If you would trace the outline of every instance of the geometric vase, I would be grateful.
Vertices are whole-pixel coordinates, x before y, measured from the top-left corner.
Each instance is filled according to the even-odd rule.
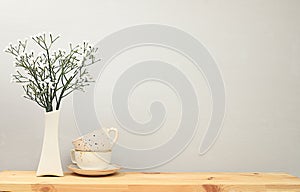
[[[36,176],[63,176],[63,172],[61,164],[60,152],[59,147],[58,133],[59,121],[59,116],[60,112],[61,111],[57,110],[56,111],[48,112],[45,113],[45,121],[44,134],[42,150],[38,167],[36,174]]]

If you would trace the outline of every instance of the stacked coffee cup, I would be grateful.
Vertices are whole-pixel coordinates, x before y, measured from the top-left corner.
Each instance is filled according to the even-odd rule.
[[[115,128],[102,128],[93,131],[78,138],[72,141],[73,146],[74,144],[74,149],[71,150],[71,158],[72,162],[76,164],[80,169],[87,170],[105,170],[111,164],[111,159],[112,149],[118,138],[118,130]],[[113,138],[110,136],[113,131]]]

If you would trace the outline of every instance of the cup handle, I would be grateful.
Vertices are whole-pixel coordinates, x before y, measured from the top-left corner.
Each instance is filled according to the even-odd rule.
[[[110,132],[114,132],[114,137],[112,143],[112,147],[113,147],[118,139],[119,136],[118,131],[116,128],[108,128],[107,131],[108,135]]]
[[[72,149],[70,152],[71,159],[72,163],[77,164],[76,160],[75,159],[75,149]]]

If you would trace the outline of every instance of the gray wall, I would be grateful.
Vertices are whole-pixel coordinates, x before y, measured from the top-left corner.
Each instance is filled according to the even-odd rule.
[[[192,140],[182,152],[175,157],[153,165],[148,171],[266,171],[270,172],[281,171],[300,176],[300,128],[300,83],[300,2],[295,0],[248,0],[210,1],[204,0],[176,1],[168,0],[140,1],[136,0],[120,1],[111,0],[91,1],[42,1],[34,0],[28,1],[2,1],[0,7],[0,21],[1,27],[0,48],[4,49],[9,43],[43,31],[62,35],[58,46],[65,49],[68,42],[78,43],[85,39],[95,44],[108,35],[127,27],[151,23],[171,26],[184,31],[200,41],[206,48],[217,63],[225,84],[226,98],[226,112],[222,128],[213,146],[204,154],[199,154],[200,143],[211,120],[212,100],[205,75],[198,70],[186,59],[172,51],[161,47],[144,46],[126,51],[111,61],[100,77],[96,77],[95,89],[94,112],[103,127],[114,126],[120,130],[119,145],[137,151],[160,147],[177,133],[181,115],[181,101],[170,87],[155,81],[146,82],[135,88],[128,100],[129,111],[136,121],[142,123],[151,120],[149,108],[152,102],[158,100],[165,105],[166,113],[165,121],[158,131],[152,134],[141,135],[133,134],[121,128],[113,114],[111,107],[111,92],[117,78],[135,63],[151,59],[167,62],[175,66],[191,81],[199,103],[199,121]],[[44,111],[35,104],[22,98],[23,93],[20,85],[10,84],[11,74],[15,71],[10,55],[0,52],[0,85],[1,89],[0,110],[0,170],[35,170],[38,163],[42,140]],[[69,151],[72,147],[71,140],[88,131],[92,128],[79,126],[72,96],[65,99],[61,110],[60,133],[61,154],[64,167],[70,163]],[[151,158],[154,162],[158,157],[148,155],[132,158],[121,149],[116,147],[112,161],[133,165]],[[146,167],[130,166],[134,169]]]

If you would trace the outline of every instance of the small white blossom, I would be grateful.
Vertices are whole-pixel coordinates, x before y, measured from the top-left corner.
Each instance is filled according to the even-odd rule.
[[[7,46],[3,49],[3,52],[5,52],[11,47]]]
[[[21,60],[26,56],[24,54],[20,54],[16,56],[15,59],[17,60]]]
[[[29,75],[28,80],[33,81],[34,81],[34,79],[31,75],[30,77]]]
[[[15,77],[14,79],[13,74],[10,80],[10,83],[15,83]]]
[[[66,53],[66,50],[64,49],[60,49],[59,47],[58,52],[65,53]]]
[[[54,89],[55,89],[55,83],[53,81],[50,85],[51,88]]]
[[[28,60],[30,63],[34,63],[35,59],[34,57],[30,56],[29,58],[28,56]]]
[[[47,63],[46,62],[42,62],[42,59],[39,64],[40,66],[40,67],[44,68],[47,67]]]
[[[44,87],[47,85],[45,81],[41,81],[40,84]]]

